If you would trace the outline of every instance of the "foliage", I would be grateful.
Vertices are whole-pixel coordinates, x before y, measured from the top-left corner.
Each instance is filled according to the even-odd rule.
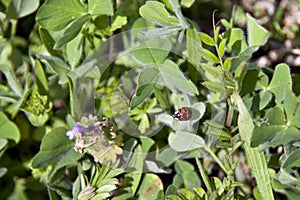
[[[282,33],[272,34],[248,13],[244,13],[239,5],[229,19],[222,19],[215,23],[214,13],[208,13],[213,18],[212,33],[201,31],[193,19],[186,17],[188,12],[205,2],[190,0],[135,1],[89,0],[48,0],[44,2],[20,0],[1,0],[0,5],[0,55],[0,126],[0,196],[9,199],[32,199],[38,197],[42,199],[172,199],[274,199],[282,197],[297,199],[300,194],[299,183],[300,98],[299,74],[293,73],[287,64],[281,63],[271,66],[264,66],[252,59],[268,44],[268,38],[284,37]],[[172,113],[182,107],[188,107],[192,114],[190,119],[181,121],[174,118]],[[22,36],[19,26],[26,20],[32,21],[26,36]],[[235,16],[243,16],[245,29]],[[271,25],[280,30],[274,20]]]

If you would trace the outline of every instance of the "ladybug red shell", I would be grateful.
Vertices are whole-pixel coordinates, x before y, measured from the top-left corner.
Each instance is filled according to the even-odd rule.
[[[173,116],[176,119],[180,121],[186,121],[190,119],[192,115],[192,110],[190,108],[186,107],[181,107],[183,108],[180,108],[176,111],[175,112]]]

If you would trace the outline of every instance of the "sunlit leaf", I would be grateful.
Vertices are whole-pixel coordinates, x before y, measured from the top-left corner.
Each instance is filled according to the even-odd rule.
[[[180,3],[182,6],[188,8],[192,6],[195,1],[196,0],[181,0]]]
[[[182,131],[178,131],[175,133],[171,133],[168,138],[169,146],[170,144],[171,148],[178,152],[182,152],[189,151],[200,148],[204,147],[205,143],[204,139],[199,136],[198,135],[187,132]]]
[[[290,71],[289,67],[285,64],[280,64],[276,66],[273,77],[267,89],[271,91],[275,96],[276,103],[279,103],[285,98],[287,90],[291,90],[292,84],[291,76],[290,75]]]
[[[248,14],[247,15],[247,27],[248,43],[250,47],[255,46],[260,46],[264,45],[267,41],[268,40],[269,32],[263,27],[256,22],[255,19]]]
[[[229,34],[227,47],[231,50],[233,50],[239,53],[243,51],[247,48],[247,45],[245,39],[244,33],[241,29],[237,28],[231,28],[228,34]]]
[[[224,85],[221,85],[223,84],[216,82],[206,81],[201,84],[210,90],[214,92],[225,93],[226,89],[225,89]]]
[[[196,87],[191,80],[186,79],[183,74],[182,72],[176,64],[170,60],[166,60],[162,66],[160,67],[161,73],[161,75],[166,85],[169,87],[187,94],[198,94],[198,91]]]
[[[127,24],[127,18],[126,16],[122,16],[118,15],[114,20],[112,23],[111,28],[110,26],[110,31],[112,32],[116,30],[121,28],[123,26]]]
[[[21,18],[26,16],[34,12],[38,8],[39,4],[39,0],[11,0],[7,8],[7,17],[11,19]]]
[[[112,16],[114,13],[113,6],[113,2],[110,0],[103,0],[100,2],[97,0],[89,0],[88,3],[88,12],[92,14],[93,15],[108,15]]]
[[[201,41],[207,45],[212,46],[216,45],[215,44],[215,43],[212,37],[207,34],[203,32],[200,32],[199,34]]]
[[[169,40],[167,39],[150,39],[152,40],[147,40],[140,45],[137,46],[132,49],[130,53],[135,59],[143,64],[162,64],[171,49],[171,44]]]
[[[61,30],[66,27],[69,23],[86,14],[86,10],[79,0],[66,1],[56,0],[48,0],[40,7],[37,13],[36,17],[36,21],[44,28],[48,30],[52,30],[56,31]]]
[[[164,4],[161,3],[156,1],[147,1],[146,4],[141,7],[140,6],[139,12],[141,16],[147,20],[156,24],[160,26],[180,26],[180,24],[177,18],[173,16],[169,15],[168,11],[165,8]]]
[[[186,41],[187,40],[186,44],[188,53],[188,61],[195,66],[198,66],[200,62],[201,56],[199,48],[200,44],[201,46],[201,41],[200,39],[197,31],[196,28],[192,27],[189,27],[186,32],[187,37]]]
[[[215,64],[220,63],[220,61],[217,56],[210,51],[202,47],[199,47],[199,50],[202,57],[203,58],[211,63]]]

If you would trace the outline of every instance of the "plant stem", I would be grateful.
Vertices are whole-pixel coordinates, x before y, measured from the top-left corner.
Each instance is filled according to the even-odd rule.
[[[232,96],[232,99],[236,102],[239,112],[238,121],[238,125],[241,139],[244,143],[244,147],[246,156],[249,161],[250,167],[253,171],[262,200],[263,199],[273,200],[274,198],[272,190],[271,183],[266,161],[264,154],[258,151],[258,148],[251,148],[251,139],[252,133],[254,129],[254,125],[251,117],[242,99],[239,95],[237,91],[235,91]]]
[[[227,175],[228,173],[228,172],[225,167],[221,161],[215,154],[211,149],[207,148],[204,149],[211,155],[211,156],[214,160],[221,168]]]

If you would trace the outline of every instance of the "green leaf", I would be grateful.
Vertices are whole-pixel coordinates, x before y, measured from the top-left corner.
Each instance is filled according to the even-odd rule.
[[[230,71],[231,67],[231,58],[229,57],[225,59],[224,64],[224,68],[226,71]]]
[[[110,29],[111,33],[112,32],[116,30],[119,29],[123,26],[127,24],[127,17],[125,16],[121,16],[119,15],[115,17],[114,21],[113,21],[111,26]]]
[[[226,39],[222,39],[222,40],[219,45],[218,50],[219,57],[221,57],[221,59],[224,55],[225,51]]]
[[[17,143],[19,143],[21,135],[20,136],[20,132],[18,128],[14,123],[10,121],[4,113],[0,111],[0,138],[4,138],[13,140]]]
[[[203,63],[201,63],[200,67],[204,69],[202,70],[206,71],[204,72],[209,74],[209,75],[214,77],[217,78],[221,77],[221,76],[223,73],[221,69],[217,67],[212,66],[214,65]]]
[[[176,175],[175,176],[173,182],[173,184],[178,185],[176,186],[180,188],[183,187],[191,190],[195,187],[200,185],[200,179],[196,172],[195,171],[194,166],[190,163],[186,161],[181,160],[177,160],[175,164]]]
[[[25,191],[26,189],[26,179],[24,178],[20,178],[14,177],[14,191],[10,193],[10,194],[7,198],[8,200],[21,199],[27,200],[28,198]]]
[[[274,147],[283,144],[287,144],[294,141],[299,141],[300,139],[300,130],[298,129],[294,126],[290,125],[291,126],[286,126],[283,132],[282,132],[275,138],[269,143],[269,145]]]
[[[228,50],[233,50],[239,53],[244,51],[247,47],[246,41],[245,40],[244,33],[241,29],[237,28],[233,28],[227,33],[229,34],[228,38],[229,38],[227,46],[230,49]]]
[[[203,58],[211,63],[216,64],[220,63],[220,61],[216,55],[215,55],[210,51],[202,47],[199,47],[199,50],[202,57]]]
[[[181,197],[185,200],[190,200],[195,198],[195,194],[191,191],[187,189],[181,188],[183,189],[179,189],[178,191]]]
[[[82,16],[87,14],[86,10],[79,0],[69,0],[65,1],[57,0],[48,0],[40,7],[38,11],[36,16],[36,20],[39,24],[39,25],[48,30],[58,31],[63,29],[71,22]]]
[[[200,45],[201,47],[201,41],[199,37],[198,32],[195,27],[191,27],[186,30],[186,37],[187,37],[186,41],[186,45],[188,56],[187,58],[189,62],[195,66],[198,66],[200,62],[201,56],[199,48]]]
[[[8,140],[3,138],[0,138],[0,157],[1,157],[5,150],[8,144]]]
[[[12,107],[9,107],[8,112],[11,113],[13,119],[16,116],[20,109],[23,104],[29,95],[31,91],[31,89],[29,89],[29,88],[31,84],[31,74],[26,74],[26,80],[23,93],[21,97],[17,102],[12,105]]]
[[[69,151],[74,151],[73,146],[74,148],[74,142],[71,142],[66,135],[66,129],[62,127],[58,127],[53,129],[48,133],[45,135],[42,141],[40,148],[40,150],[37,155],[33,158],[32,163],[32,167],[34,168],[38,168],[45,167],[52,164],[57,160],[61,159],[62,157],[63,156],[69,153]]]
[[[180,3],[183,7],[188,8],[190,8],[193,4],[195,1],[196,0],[181,0]]]
[[[286,129],[284,125],[272,125],[270,126],[266,126],[258,127],[254,129],[253,134],[251,140],[251,145],[252,147],[256,147],[262,144],[272,141],[277,136],[281,133],[285,131],[285,129]]]
[[[52,173],[59,169],[68,165],[76,163],[76,161],[77,161],[85,155],[83,154],[81,154],[75,151],[71,150],[72,151],[67,151],[66,154],[63,155],[59,161],[55,166],[55,168],[54,168]]]
[[[133,57],[138,61],[143,64],[161,64],[165,60],[171,49],[171,42],[167,39],[154,39],[152,40],[148,40],[138,46],[133,48],[130,52]]]
[[[286,95],[284,99],[284,107],[286,115],[287,121],[288,124],[296,126],[298,128],[300,128],[300,101],[291,90],[287,90]]]
[[[153,92],[153,86],[155,85],[158,78],[159,72],[157,69],[150,67],[146,67],[140,74],[138,80],[138,85],[136,93],[133,97],[131,101],[130,107],[133,109],[135,108],[143,102],[146,98],[150,97]]]
[[[264,116],[266,117],[268,121],[268,125],[286,125],[285,113],[284,112],[282,108],[280,107],[282,106],[278,106],[274,107],[267,111],[266,115]]]
[[[45,74],[44,70],[39,60],[34,60],[34,73],[36,78],[36,82],[38,89],[39,93],[43,95],[43,94],[47,94],[49,91],[48,83]]]
[[[178,174],[181,174],[185,172],[186,171],[194,171],[194,166],[190,163],[186,161],[182,160],[177,160],[175,164],[175,169]]]
[[[258,74],[259,76],[259,70],[257,69],[250,69],[245,72],[246,73],[243,77],[242,84],[241,92],[240,92],[242,96],[243,96],[254,91],[256,85],[259,79]]]
[[[225,88],[222,84],[217,82],[206,81],[201,84],[210,90],[214,92],[223,93],[225,93],[226,89]]]
[[[167,38],[172,35],[176,34],[178,31],[182,30],[182,27],[165,27],[161,28],[160,27],[156,28],[152,28],[146,31],[141,31],[141,33],[143,33],[146,39],[147,38],[155,39],[160,38]]]
[[[110,16],[114,15],[113,4],[114,3],[110,0],[101,0],[101,2],[100,2],[97,0],[89,0],[88,3],[88,12],[93,15],[110,15]]]
[[[199,136],[198,135],[183,131],[176,131],[176,133],[171,133],[168,138],[169,146],[170,144],[171,148],[178,152],[183,152],[201,148],[205,146],[205,142],[204,139]]]
[[[6,13],[7,13],[6,17],[10,19],[15,19],[24,17],[34,12],[39,6],[39,0],[11,0],[8,5]]]
[[[191,190],[195,187],[201,185],[201,182],[199,177],[197,173],[193,170],[194,171],[184,171],[182,174],[183,181],[184,183],[184,187]]]
[[[0,64],[0,71],[5,75],[7,82],[8,80],[8,85],[14,92],[17,96],[21,97],[23,93],[23,92],[22,88],[16,76],[12,66],[4,64]]]
[[[194,166],[190,163],[186,161],[181,160],[177,160],[175,164],[175,169],[178,177],[177,178],[177,179],[181,179],[181,181],[177,180],[178,182],[182,182],[184,187],[188,189],[192,189],[195,187],[200,185],[200,179],[196,172],[195,171]]]
[[[205,191],[202,187],[196,187],[193,189],[195,193],[199,196],[201,200],[204,199],[208,199],[207,196],[206,192]]]
[[[300,166],[300,150],[298,149],[293,152],[286,158],[282,164],[282,168],[287,171],[290,172],[291,172],[299,168]]]
[[[154,87],[156,86],[152,87],[154,94],[160,105],[161,105],[163,109],[167,109],[169,107],[169,103],[167,99],[167,96],[161,91],[156,87]]]
[[[79,67],[78,65],[74,70],[68,72],[67,75],[72,79],[73,83],[76,83],[77,80],[84,77],[85,79],[91,78],[95,80],[99,80],[100,78],[100,73],[99,68],[95,67],[96,61],[94,60],[90,60],[92,61],[82,63]],[[90,80],[86,80],[86,84],[88,84]],[[91,87],[90,89],[92,89]]]
[[[161,149],[160,155],[159,153],[156,158],[157,161],[162,163],[164,167],[165,166],[169,166],[176,161],[180,157],[179,153],[176,152],[176,151],[169,147],[168,147]]]
[[[143,151],[141,145],[138,145],[135,149],[132,156],[130,162],[129,160],[128,166],[127,166],[129,170],[135,170],[132,172],[127,172],[125,175],[125,187],[129,187],[131,195],[133,197],[136,192],[142,176],[142,172],[144,160]]]
[[[241,64],[247,62],[253,55],[253,53],[258,49],[255,47],[251,47],[247,48],[236,57],[235,57],[230,61],[232,61],[231,64],[231,71],[233,71],[237,69]]]
[[[72,40],[79,34],[81,30],[83,25],[89,20],[91,19],[91,15],[89,14],[82,16],[75,20],[67,27],[63,33],[62,37],[60,37],[58,41],[55,44],[54,49],[58,49],[62,48],[65,44]]]
[[[39,27],[39,32],[40,38],[45,47],[50,54],[56,57],[61,57],[61,52],[57,50],[54,49],[55,42],[52,37],[47,30],[41,27]]]
[[[292,86],[292,83],[289,66],[285,64],[280,64],[276,66],[273,77],[268,87],[266,88],[270,91],[275,95],[275,99],[277,104],[281,103],[281,102],[286,96],[286,94],[287,90],[291,90]]]
[[[70,68],[62,59],[55,57],[46,56],[40,55],[42,61],[48,64],[51,69],[52,69],[54,73],[59,74],[66,74],[70,69]]]
[[[287,197],[287,199],[292,200],[298,200],[300,194],[300,190],[298,188],[290,186],[289,184],[284,184],[284,182],[274,181],[273,180],[272,185],[275,191],[277,191],[286,195]]]
[[[156,199],[157,196],[159,192],[163,190],[163,184],[159,176],[156,175],[151,173],[146,173],[142,181],[137,194],[138,194],[140,200],[149,199]]]
[[[210,46],[214,46],[215,44],[215,43],[212,37],[207,34],[203,32],[200,32],[199,35],[202,42]]]
[[[160,66],[161,75],[164,82],[169,88],[176,90],[176,89],[184,93],[189,94],[198,94],[198,91],[196,87],[191,80],[186,79],[183,74],[182,72],[176,64],[170,60],[166,60],[162,66]]]
[[[154,1],[147,1],[146,4],[141,7],[140,6],[139,12],[141,16],[147,20],[160,26],[166,27],[175,26],[180,26],[180,24],[177,18],[173,16],[170,16],[168,12],[165,8],[164,4]]]
[[[28,118],[30,122],[33,126],[38,127],[42,126],[47,122],[49,118],[49,114],[47,113],[43,113],[38,115],[31,113],[26,113],[28,114]]]
[[[69,63],[72,69],[74,69],[79,63],[80,59],[82,59],[83,43],[83,39],[82,34],[79,34],[71,41],[66,44],[66,52]]]
[[[247,27],[248,43],[250,47],[257,46],[261,46],[265,44],[267,42],[269,34],[267,30],[256,22],[255,19],[248,14],[247,15]]]
[[[263,199],[270,199],[270,200],[274,199],[273,193],[272,191],[271,182],[267,166],[267,163],[263,153],[259,153],[258,148],[251,148],[250,146],[252,133],[254,128],[254,123],[253,125],[252,119],[244,103],[238,93],[234,92],[232,96],[236,103],[237,104],[239,113],[238,118],[238,126],[240,134],[241,139],[244,143],[243,145],[245,149],[246,156],[250,163],[250,167],[253,171],[259,189],[260,195]]]
[[[261,110],[266,107],[271,100],[272,98],[272,93],[268,91],[264,91],[260,93],[259,96],[260,96],[259,109]]]
[[[169,5],[170,5],[174,12],[177,18],[184,29],[186,29],[189,27],[189,23],[188,25],[187,21],[183,15],[181,9],[181,7],[178,0],[168,0]]]

